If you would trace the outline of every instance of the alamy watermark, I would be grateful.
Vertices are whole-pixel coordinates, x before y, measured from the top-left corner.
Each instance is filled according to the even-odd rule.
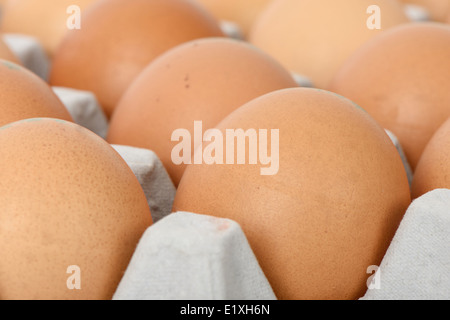
[[[366,283],[368,289],[371,290],[377,290],[381,289],[381,271],[380,267],[375,265],[372,265],[367,268],[367,274],[372,274],[368,279]]]
[[[381,8],[377,5],[372,5],[367,8],[366,13],[370,15],[366,23],[368,29],[372,30],[377,29],[377,30],[381,29]]]
[[[67,7],[66,12],[69,16],[66,21],[66,25],[69,30],[81,29],[81,8],[77,5],[74,4]],[[371,30],[377,29],[381,29],[381,8],[377,5],[371,5],[367,8],[366,13],[370,15],[366,22],[367,28]]]
[[[72,30],[77,29],[77,30],[81,29],[81,9],[79,6],[75,5],[71,5],[67,7],[66,12],[66,13],[70,15],[67,19],[66,21],[66,25],[69,30]]]
[[[81,290],[81,268],[76,265],[71,265],[67,267],[66,273],[71,275],[67,278],[66,285],[69,290]],[[372,275],[367,279],[366,283],[368,290],[377,290],[381,289],[381,271],[380,266],[372,265],[367,268],[367,273]]]
[[[171,142],[180,142],[172,149],[171,156],[172,162],[176,165],[187,164],[229,165],[240,164],[261,165],[260,172],[261,175],[277,175],[279,168],[279,129],[259,129],[226,129],[224,134],[220,129],[208,129],[203,134],[203,126],[202,121],[194,121],[193,139],[188,129],[177,129],[172,133]],[[270,135],[270,147],[269,144],[269,133]],[[191,149],[194,144],[194,150]]]
[[[69,290],[81,290],[81,270],[79,266],[75,265],[71,265],[67,267],[66,273],[70,274],[71,275],[67,278],[66,285]]]

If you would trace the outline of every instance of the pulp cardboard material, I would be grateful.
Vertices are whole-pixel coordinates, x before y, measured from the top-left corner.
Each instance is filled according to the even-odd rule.
[[[415,200],[407,211],[377,272],[373,289],[369,289],[361,300],[450,300],[450,275],[449,271],[450,261],[450,190],[439,189],[430,192]]]
[[[24,67],[30,70],[46,81],[48,80],[49,73],[50,67],[50,60],[39,41],[35,37],[19,34],[11,34],[3,34],[3,39],[6,44],[22,63]]]
[[[275,296],[256,259],[249,245],[243,232],[238,224],[230,220],[183,212],[175,212],[147,229],[140,241],[128,267],[112,300],[276,300]]]
[[[135,174],[139,181],[143,189],[148,201],[154,223],[171,213],[173,201],[176,190],[172,181],[162,163],[154,152],[150,150],[128,146],[112,145],[114,149],[118,152],[127,163]]]
[[[103,138],[106,138],[108,127],[108,121],[97,100],[94,94],[88,91],[79,90],[61,87],[52,87],[52,89],[66,107],[73,118],[74,122],[88,129],[89,129]]]

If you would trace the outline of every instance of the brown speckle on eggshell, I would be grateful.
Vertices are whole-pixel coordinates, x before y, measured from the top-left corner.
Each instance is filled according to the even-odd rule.
[[[176,45],[199,38],[215,36],[224,36],[216,20],[206,11],[191,1],[177,0],[98,0],[84,11],[81,17],[83,24],[81,30],[69,30],[55,54],[50,74],[50,84],[58,86],[62,86],[91,91],[95,94],[108,117],[111,115],[121,96],[136,76],[156,57]]]
[[[162,55],[147,67],[130,86],[119,103],[111,119],[107,141],[111,143],[136,146],[153,150],[162,161],[177,186],[186,165],[173,163],[171,152],[178,142],[171,141],[173,132],[178,129],[186,129],[193,135],[194,121],[202,121],[203,131],[212,128],[231,112],[252,99],[275,90],[297,86],[290,73],[272,58],[260,50],[245,42],[226,38],[209,38],[189,42],[176,47]]]

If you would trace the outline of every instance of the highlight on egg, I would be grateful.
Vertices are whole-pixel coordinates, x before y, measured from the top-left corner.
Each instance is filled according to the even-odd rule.
[[[0,166],[1,170],[0,191],[0,256],[0,298],[6,300],[107,300],[111,298],[125,270],[140,236],[152,223],[151,213],[143,191],[135,175],[115,150],[101,138],[90,131],[73,123],[51,118],[34,118],[15,122],[0,128]]]
[[[50,83],[55,86],[62,86],[91,91],[95,93],[105,113],[109,118],[121,96],[135,77],[156,57],[172,47],[187,41],[205,37],[224,36],[217,22],[212,15],[192,1],[178,0],[98,0],[81,14],[83,26],[80,30],[69,30],[63,39],[54,56],[50,76]]]
[[[186,137],[177,135],[180,131],[187,132],[194,137],[194,122],[202,122],[202,130],[207,130],[220,122],[223,118],[243,104],[263,94],[280,89],[298,86],[291,74],[275,60],[264,52],[245,42],[226,38],[209,38],[187,42],[168,51],[157,58],[139,75],[124,94],[111,118],[107,140],[111,143],[129,145],[154,150],[168,171],[175,185],[179,183],[186,165],[190,160],[197,143],[192,139],[188,142]],[[176,151],[178,144],[187,144],[186,148]],[[177,154],[186,159],[179,161]]]
[[[188,165],[178,188],[172,211],[186,211],[235,220],[241,225],[258,260],[278,299],[289,300],[358,299],[366,292],[367,270],[370,266],[379,264],[411,200],[408,181],[400,156],[384,130],[366,113],[349,100],[326,91],[308,88],[290,88],[269,93],[251,101],[233,112],[215,127],[225,138],[231,130],[242,132],[217,148],[217,140],[197,149],[195,153],[204,153],[210,144],[214,144],[216,154],[247,161],[230,163],[226,161]],[[276,153],[280,168],[268,175],[261,174],[261,169],[267,168],[266,157]],[[268,138],[277,133],[279,139]]]

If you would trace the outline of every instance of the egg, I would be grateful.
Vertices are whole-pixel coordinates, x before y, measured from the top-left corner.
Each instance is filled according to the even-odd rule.
[[[388,129],[396,135],[405,152],[407,159],[414,170],[425,147],[433,134],[450,115],[450,93],[449,89],[450,51],[450,26],[443,24],[429,22],[408,24],[391,29],[368,42],[346,61],[344,65],[337,73],[330,86],[329,90],[345,96],[359,104],[371,114],[384,128]]]
[[[1,22],[0,29],[6,33],[14,33],[23,34],[35,37],[40,43],[49,57],[52,57],[57,48],[68,29],[68,24],[78,19],[77,14],[82,12],[87,6],[94,2],[94,0],[42,0],[38,1],[32,0],[6,0],[3,6],[3,15]]]
[[[10,61],[0,60],[0,126],[16,121],[29,118],[40,117],[51,117],[69,121],[73,120],[67,109],[46,82],[27,69],[15,64]]]
[[[121,144],[150,149],[158,155],[171,177],[177,186],[196,144],[189,143],[191,151],[186,151],[187,160],[182,163],[174,160],[174,149],[178,144],[177,130],[187,130],[193,137],[194,131],[194,122],[200,121],[204,131],[211,128],[221,121],[227,115],[245,103],[263,94],[280,89],[298,86],[291,74],[272,58],[260,50],[245,42],[226,38],[210,38],[191,41],[178,46],[162,55],[147,67],[130,86],[119,103],[111,119],[107,140],[113,144]]]
[[[230,21],[236,23],[245,37],[247,36],[252,26],[266,6],[273,0],[248,0],[244,1],[238,0],[197,0],[219,20]]]
[[[450,117],[435,133],[430,141],[427,145],[419,162],[414,175],[412,186],[412,195],[414,199],[419,197],[430,191],[441,188],[450,189]]]
[[[6,44],[1,38],[1,33],[0,35],[0,59],[5,60],[12,62],[16,64],[21,64],[19,60],[16,55],[12,52]]]
[[[152,60],[170,48],[187,41],[210,36],[224,36],[216,20],[201,7],[190,1],[178,0],[99,0],[83,12],[82,19],[83,27],[79,30],[72,30],[67,33],[55,55],[50,74],[50,84],[57,86],[61,86],[90,91],[96,95],[105,113],[109,117],[121,96],[132,81]]]
[[[429,13],[432,20],[442,22],[446,20],[448,14],[450,14],[450,0],[400,0],[405,4],[411,4],[420,6],[426,9]]]
[[[188,165],[178,188],[172,211],[184,211],[231,219],[239,223],[243,229],[256,256],[278,299],[282,300],[357,299],[367,291],[368,268],[379,264],[411,200],[408,181],[400,156],[385,131],[365,112],[347,99],[324,90],[309,88],[289,88],[275,91],[259,97],[237,109],[217,125],[213,134],[215,141],[196,149],[195,156],[203,153],[204,163]],[[205,163],[212,155],[216,160],[212,163]],[[223,162],[210,149],[223,156]]]
[[[255,23],[250,33],[249,41],[264,50],[278,60],[288,69],[309,78],[315,87],[326,89],[332,77],[348,56],[354,52],[359,46],[376,35],[392,27],[409,21],[402,6],[395,0],[314,0],[274,0],[263,12]]]
[[[20,121],[0,128],[0,164],[1,170],[0,193],[0,254],[2,258],[0,264],[0,297],[5,300],[73,300],[77,299],[90,300],[111,299],[142,234],[152,223],[151,214],[143,191],[136,177],[126,163],[113,148],[101,138],[85,128],[69,122],[49,118],[39,119],[34,118]]]

